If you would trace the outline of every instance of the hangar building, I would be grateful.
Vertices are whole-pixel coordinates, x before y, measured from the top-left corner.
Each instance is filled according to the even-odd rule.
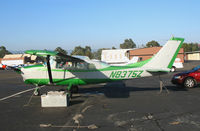
[[[106,63],[113,64],[123,64],[128,62],[129,60],[129,51],[131,50],[135,50],[133,49],[112,49],[108,50],[102,50],[101,59],[101,61],[105,61]]]
[[[129,50],[129,59],[132,59],[132,57],[137,56],[138,56],[140,61],[146,60],[150,58],[158,52],[162,47],[152,47],[148,48],[142,48],[133,50]],[[177,58],[180,58],[181,62],[184,63],[184,50],[185,49],[181,48],[178,54]]]
[[[196,60],[200,60],[200,51],[195,51],[191,52],[185,52],[186,60],[193,60],[191,61]]]
[[[140,59],[137,61],[142,61],[146,60],[150,58],[158,52],[162,47],[151,47],[149,48],[130,49],[122,49],[106,50],[102,50],[101,59],[101,61],[104,61],[110,64],[121,64],[125,63],[130,60],[134,57],[138,57]],[[184,50],[185,49],[181,48],[178,54],[177,58],[180,58],[180,62],[183,63],[184,63]]]
[[[38,60],[37,56],[32,55],[28,54],[8,54],[4,56],[1,62],[3,64],[9,66],[16,66],[26,64],[35,64]]]

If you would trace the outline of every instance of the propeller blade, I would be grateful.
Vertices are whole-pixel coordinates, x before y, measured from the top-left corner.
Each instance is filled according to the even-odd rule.
[[[47,61],[47,67],[48,71],[49,79],[50,84],[53,84],[52,74],[51,70],[50,59],[50,55],[47,55],[46,59]]]

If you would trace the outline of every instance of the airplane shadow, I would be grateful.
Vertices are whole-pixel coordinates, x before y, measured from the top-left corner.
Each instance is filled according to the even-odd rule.
[[[110,98],[126,98],[130,97],[130,92],[138,92],[138,91],[142,92],[151,91],[155,91],[159,92],[160,91],[160,87],[158,86],[154,87],[148,86],[150,87],[140,87],[130,86],[126,86],[122,83],[124,82],[113,82],[111,83],[107,83],[106,85],[97,87],[84,88],[80,88],[79,93],[83,93],[98,94],[102,93],[103,94],[107,97]],[[178,91],[188,91],[188,89],[186,88],[178,87],[174,85],[175,86],[171,85],[173,86],[166,86],[166,87],[168,90],[173,92]],[[165,88],[163,88],[163,92],[165,92]]]
[[[77,100],[73,99],[70,101],[70,105],[74,105],[79,104],[84,102],[84,100]]]

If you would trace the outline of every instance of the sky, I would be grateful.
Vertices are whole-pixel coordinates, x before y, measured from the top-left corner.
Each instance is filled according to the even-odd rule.
[[[200,43],[200,7],[199,9],[200,1],[198,0],[0,0],[0,46],[3,45],[9,50],[47,49],[52,50],[57,47],[61,47],[66,50],[71,50],[76,46],[91,46],[92,49],[105,48],[110,48],[114,45],[117,49],[121,43],[123,43],[124,39],[130,38],[139,46],[143,45],[152,40],[156,40],[162,45],[173,36],[185,38],[185,42],[196,42]]]

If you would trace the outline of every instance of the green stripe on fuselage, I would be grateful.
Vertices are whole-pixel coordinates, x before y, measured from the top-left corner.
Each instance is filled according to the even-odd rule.
[[[25,69],[33,68],[40,67],[45,67],[45,66],[41,64],[36,64],[38,65],[34,65],[22,67]]]
[[[53,83],[57,85],[65,85],[65,86],[70,84],[75,85],[82,85],[91,84],[104,83],[109,82],[123,80],[121,79],[53,79]],[[49,83],[49,79],[29,79],[25,80],[26,85],[27,84],[31,84],[44,85],[48,85]]]

